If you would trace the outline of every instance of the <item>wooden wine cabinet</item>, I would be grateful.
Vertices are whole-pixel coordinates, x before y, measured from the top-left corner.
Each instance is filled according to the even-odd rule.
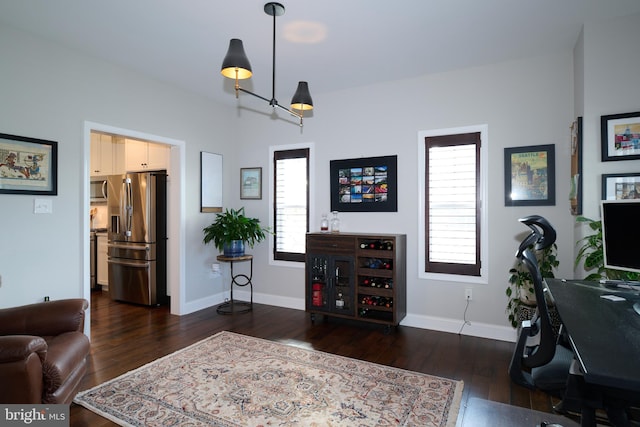
[[[306,239],[306,262],[305,301],[306,311],[311,313],[312,322],[317,314],[321,314],[383,324],[388,327],[397,326],[406,314],[406,235],[396,234],[334,233],[308,233]]]

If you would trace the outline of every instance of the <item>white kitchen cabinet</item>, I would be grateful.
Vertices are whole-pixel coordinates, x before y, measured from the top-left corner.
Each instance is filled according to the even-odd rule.
[[[108,250],[107,246],[108,240],[107,233],[96,233],[97,244],[96,249],[97,256],[96,267],[97,268],[96,275],[96,280],[97,284],[102,286],[104,289],[108,288],[108,264],[107,260],[108,254]]]
[[[125,155],[125,149],[126,139],[123,137],[115,136],[112,141],[113,168],[113,174],[122,174],[126,172]]]
[[[109,135],[91,132],[90,159],[90,176],[100,176],[109,175],[115,173],[114,168],[114,157],[112,141],[112,137]]]
[[[137,140],[127,139],[125,146],[125,155],[126,171],[133,171],[169,169],[170,148],[166,145]]]

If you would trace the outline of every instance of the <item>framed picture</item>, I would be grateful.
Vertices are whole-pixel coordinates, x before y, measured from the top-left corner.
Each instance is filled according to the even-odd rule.
[[[505,206],[550,206],[555,205],[555,145],[539,145],[533,146],[504,148],[505,180]]]
[[[629,160],[640,159],[640,112],[629,113],[601,116],[601,137],[602,161]]]
[[[213,153],[201,152],[201,206],[200,211],[205,213],[216,212],[222,212],[222,174],[223,172],[222,155]]]
[[[57,142],[5,134],[0,134],[0,193],[9,194],[57,195]]]
[[[397,212],[397,156],[384,156],[378,157],[337,160],[330,161],[330,168],[331,210],[345,212]]]
[[[582,131],[582,117],[578,117],[571,125],[571,142],[570,189],[569,199],[570,201],[570,211],[572,215],[582,215]]]
[[[240,185],[240,199],[262,199],[262,167],[255,167],[253,168],[241,168]]]
[[[621,174],[602,174],[602,199],[605,200],[640,199],[640,173],[625,173]]]

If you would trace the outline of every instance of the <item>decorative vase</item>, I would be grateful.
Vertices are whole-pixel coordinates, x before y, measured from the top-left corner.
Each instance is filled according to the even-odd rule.
[[[340,221],[338,217],[338,211],[334,211],[332,212],[333,216],[331,220],[331,232],[334,233],[338,233],[340,230]]]
[[[240,240],[234,240],[229,243],[225,243],[223,246],[223,252],[224,256],[229,257],[237,257],[245,255],[245,248],[244,241]]]
[[[327,216],[327,214],[322,214],[321,225],[320,230],[323,232],[328,232],[329,230],[329,222]]]

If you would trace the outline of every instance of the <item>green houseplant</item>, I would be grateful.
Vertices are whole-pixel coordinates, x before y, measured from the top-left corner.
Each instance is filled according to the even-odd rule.
[[[518,325],[520,319],[519,312],[527,308],[533,309],[536,305],[535,292],[533,286],[531,275],[522,262],[518,260],[516,265],[509,270],[509,284],[506,290],[506,294],[509,299],[507,307],[508,318],[511,324],[515,329]],[[557,246],[555,243],[541,251],[536,251],[536,256],[542,277],[554,278],[554,270],[560,265],[557,256]]]
[[[602,279],[635,281],[640,280],[640,274],[626,271],[610,269],[605,268],[604,261],[602,224],[600,220],[593,220],[582,216],[578,216],[575,222],[586,223],[593,232],[593,234],[588,235],[578,241],[577,244],[581,244],[576,257],[574,269],[578,267],[582,261],[584,269],[592,272],[584,279],[597,281]]]
[[[203,241],[206,244],[212,242],[219,251],[223,252],[225,256],[239,256],[244,255],[244,245],[246,244],[252,247],[266,238],[267,233],[273,234],[269,228],[263,228],[260,224],[259,219],[246,217],[244,213],[244,207],[237,210],[231,209],[227,209],[223,212],[217,214],[214,222],[203,229],[204,236]]]

